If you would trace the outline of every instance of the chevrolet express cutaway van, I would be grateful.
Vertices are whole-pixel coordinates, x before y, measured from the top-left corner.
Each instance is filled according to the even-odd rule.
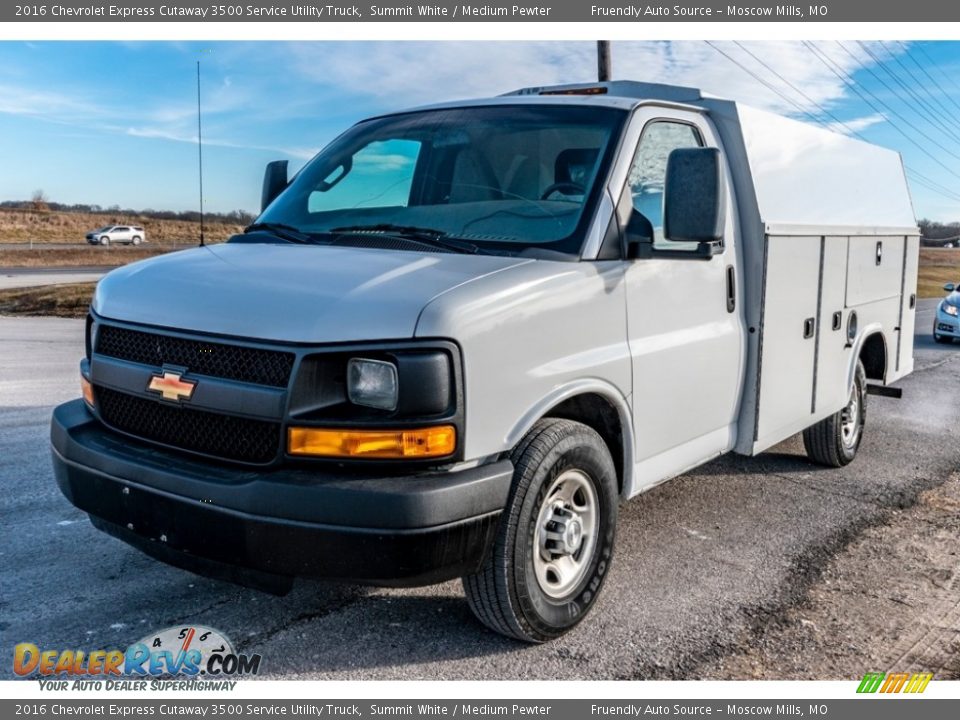
[[[461,577],[468,602],[480,621],[500,633],[534,643],[555,638],[576,625],[595,603],[614,559],[618,503],[726,452],[755,455],[800,431],[811,460],[834,468],[853,461],[865,431],[867,391],[896,394],[889,385],[911,372],[919,234],[899,155],[856,139],[684,88],[629,82],[524,89],[501,97],[434,106],[369,118],[343,133],[288,181],[285,161],[269,165],[263,183],[263,211],[254,225],[225,243],[164,255],[112,271],[98,285],[87,322],[86,355],[80,365],[83,397],[55,409],[51,433],[56,479],[65,496],[99,528],[171,564],[279,593],[302,575],[391,586],[430,584]]]

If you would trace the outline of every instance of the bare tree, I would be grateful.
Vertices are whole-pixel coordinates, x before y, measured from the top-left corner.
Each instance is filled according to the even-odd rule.
[[[40,211],[45,211],[49,209],[49,199],[45,192],[41,189],[36,189],[31,196],[31,203],[32,209]]]

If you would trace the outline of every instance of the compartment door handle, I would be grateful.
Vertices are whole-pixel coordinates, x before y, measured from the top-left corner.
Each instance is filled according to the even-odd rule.
[[[726,269],[726,307],[728,313],[733,313],[736,308],[736,290],[735,269],[733,265],[728,265]]]

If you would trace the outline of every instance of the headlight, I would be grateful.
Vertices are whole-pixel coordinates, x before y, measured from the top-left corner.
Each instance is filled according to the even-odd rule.
[[[348,361],[347,374],[347,391],[349,400],[357,405],[392,411],[397,409],[399,393],[397,368],[392,362],[359,358],[353,358]]]
[[[958,316],[958,306],[950,304],[944,303],[942,306],[943,311],[947,314],[953,316]]]

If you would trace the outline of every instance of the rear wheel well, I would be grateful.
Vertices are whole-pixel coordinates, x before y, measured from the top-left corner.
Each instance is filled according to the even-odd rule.
[[[868,379],[883,381],[885,377],[887,360],[886,353],[886,346],[882,333],[874,333],[866,339],[861,349],[859,357],[864,367],[866,375]]]
[[[610,451],[617,473],[618,491],[623,492],[624,474],[624,454],[623,425],[616,407],[607,399],[597,393],[585,393],[565,400],[547,412],[545,416],[573,420],[589,426],[601,436]]]

